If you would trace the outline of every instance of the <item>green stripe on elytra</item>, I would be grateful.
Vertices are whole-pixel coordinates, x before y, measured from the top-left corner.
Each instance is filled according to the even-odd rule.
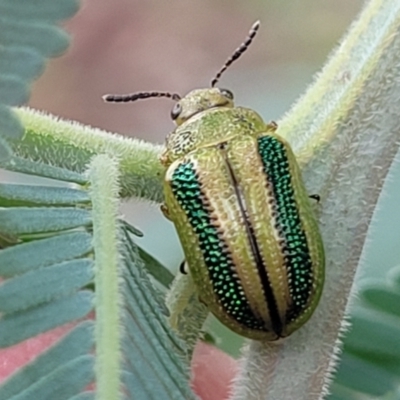
[[[239,323],[253,329],[264,330],[265,328],[263,322],[255,317],[247,301],[243,288],[234,272],[235,267],[226,246],[218,233],[217,229],[212,223],[209,213],[210,206],[204,194],[201,189],[201,184],[195,170],[193,163],[189,162],[183,162],[177,166],[172,175],[171,184],[172,191],[176,199],[184,211],[192,227],[198,238],[200,247],[208,272],[209,278],[212,284],[214,293],[217,294],[220,303],[228,314]]]
[[[281,142],[272,136],[267,136],[258,138],[259,151],[267,178],[273,192],[276,208],[276,216],[277,224],[276,228],[283,240],[283,252],[288,275],[290,295],[293,303],[286,316],[289,322],[297,317],[304,309],[307,305],[312,291],[313,279],[312,261],[308,247],[306,234],[303,229],[295,198],[291,173],[287,156],[287,150]]]

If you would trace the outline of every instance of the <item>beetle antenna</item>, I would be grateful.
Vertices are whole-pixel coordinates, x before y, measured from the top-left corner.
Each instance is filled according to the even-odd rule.
[[[137,92],[139,93],[134,93],[122,95],[107,94],[102,97],[105,102],[130,102],[135,101],[141,99],[146,99],[154,97],[163,97],[170,98],[175,101],[181,100],[181,96],[175,93],[163,92]]]
[[[254,38],[255,37],[260,25],[260,21],[256,21],[252,26],[246,39],[234,52],[230,58],[228,59],[212,81],[211,82],[211,87],[214,87],[216,83],[217,83],[221,76],[229,66],[243,54],[248,48],[252,42]]]

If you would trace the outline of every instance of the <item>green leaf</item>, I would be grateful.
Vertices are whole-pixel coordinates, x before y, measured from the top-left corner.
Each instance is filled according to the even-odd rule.
[[[183,343],[171,332],[165,317],[165,307],[156,294],[144,272],[142,262],[135,247],[128,246],[124,248],[125,259],[127,263],[124,280],[127,303],[123,321],[128,334],[124,337],[123,346],[125,355],[126,353],[123,380],[128,390],[129,398],[136,399],[160,398],[183,399],[195,399],[188,385],[189,378],[187,366],[181,361],[185,358],[185,348]]]
[[[67,297],[61,298],[38,306],[34,306],[26,310],[4,315],[0,321],[0,347],[7,347],[56,327],[85,316],[93,309],[93,294],[88,291],[82,291]]]
[[[4,47],[0,49],[0,71],[6,75],[17,75],[24,79],[32,79],[40,74],[43,68],[43,58],[37,56],[37,54],[31,49],[24,47]]]
[[[395,279],[399,271],[399,266],[388,272],[386,281],[373,283],[367,283],[361,288],[359,299],[351,311],[351,326],[344,340],[344,353],[334,380],[340,386],[333,386],[332,399],[338,396],[337,387],[339,391],[345,387],[352,390],[355,396],[345,398],[358,399],[361,392],[370,396],[388,396],[400,386],[400,319],[399,306],[400,286]]]
[[[83,389],[96,378],[96,399],[116,400],[124,391],[129,398],[162,398],[187,399],[194,398],[190,388],[184,346],[170,331],[166,319],[167,311],[158,291],[154,289],[144,271],[147,267],[165,284],[171,280],[170,274],[153,258],[144,251],[145,264],[140,260],[137,249],[125,230],[121,230],[117,208],[119,191],[126,193],[126,188],[136,186],[138,192],[161,200],[160,175],[150,178],[154,183],[149,187],[143,179],[142,166],[152,161],[155,170],[162,171],[157,159],[158,149],[146,144],[138,144],[146,153],[133,159],[127,141],[115,141],[107,149],[102,136],[98,146],[89,144],[82,152],[76,152],[85,139],[66,143],[60,135],[55,146],[47,145],[45,135],[37,142],[27,129],[24,136],[26,141],[17,146],[15,156],[6,159],[11,150],[6,140],[21,138],[24,130],[8,109],[0,104],[0,164],[9,170],[87,185],[86,169],[94,154],[109,152],[118,157],[121,149],[125,154],[120,163],[130,168],[121,190],[110,172],[118,164],[99,161],[96,168],[103,174],[91,176],[91,195],[84,191],[74,189],[16,185],[0,185],[0,235],[8,247],[0,251],[0,276],[7,279],[0,286],[0,346],[10,346],[52,328],[83,317],[96,305],[96,320],[78,325],[72,332],[16,373],[0,387],[0,399],[94,399],[95,393]],[[6,0],[0,3],[0,99],[7,105],[21,104],[29,97],[29,83],[42,72],[46,57],[61,53],[68,43],[65,33],[53,24],[73,14],[77,8],[75,1],[34,0],[30,2]],[[114,376],[116,396],[108,397],[107,392]],[[95,293],[81,289],[88,286],[94,277]],[[159,376],[150,383],[148,376]],[[78,130],[75,123],[69,131]],[[130,357],[123,357],[122,350]],[[112,312],[105,310],[111,305]]]
[[[61,20],[70,17],[78,10],[78,3],[74,0],[63,0],[55,2],[51,0],[34,0],[29,2],[8,0],[2,0],[0,5],[0,138],[15,141],[23,136],[23,130],[22,126],[15,117],[15,114],[7,107],[24,104],[28,100],[30,91],[30,83],[43,71],[46,58],[58,55],[67,48],[69,41],[65,32],[55,25]],[[11,154],[11,150],[7,144],[0,140],[0,160],[6,160]]]
[[[382,396],[395,390],[398,383],[398,379],[394,374],[389,374],[386,370],[371,362],[366,361],[346,353],[341,360],[341,366],[335,378],[335,382],[353,390],[355,393],[360,392],[375,396]]]
[[[122,258],[115,252],[121,275],[116,281],[115,290],[120,293],[115,314],[121,316],[120,323],[113,323],[100,308],[106,305],[93,299],[107,297],[111,288],[109,279],[104,280],[105,287],[97,282],[95,294],[81,289],[93,279],[93,260],[80,258],[92,251],[91,235],[86,232],[71,232],[16,245],[0,251],[0,275],[11,277],[0,285],[0,307],[3,313],[0,323],[0,347],[9,346],[48,330],[83,317],[96,305],[97,320],[83,324],[15,374],[0,387],[0,399],[54,398],[64,398],[93,399],[94,392],[79,392],[98,375],[94,371],[105,368],[106,383],[111,373],[112,358],[119,360],[118,387],[124,386],[128,399],[146,399],[151,397],[181,399],[195,399],[189,386],[188,366],[183,361],[186,357],[185,345],[171,332],[166,319],[168,312],[157,290],[153,288],[145,272],[146,268],[139,255],[139,251],[129,235],[130,230],[124,225],[120,226],[117,211],[106,217],[107,212],[97,205],[93,210],[102,217],[94,225],[93,234],[99,236],[99,229],[103,231],[107,246],[95,251],[95,260],[101,264],[102,252],[108,261],[113,246],[120,251]],[[102,340],[92,333],[104,324],[114,333],[119,331],[117,346],[114,353],[105,355],[101,348]],[[27,219],[32,220],[29,211],[35,216],[39,208],[12,207],[10,217],[10,224],[19,217],[17,210],[24,211]],[[10,188],[20,195],[19,199],[24,202],[23,193],[30,197],[34,187]],[[104,166],[104,170],[113,186],[117,182],[112,175],[110,167],[102,160],[98,163]],[[108,218],[113,218],[118,240],[113,242],[109,224],[105,223]],[[51,216],[55,210],[62,211],[66,209],[41,206],[43,217],[47,211]],[[46,202],[52,204],[51,196],[57,199],[59,194],[57,190],[47,192]],[[46,231],[52,223],[50,218],[46,218],[42,228]],[[92,342],[96,349],[96,357],[89,354]],[[107,193],[103,191],[99,197],[104,202]],[[107,339],[104,343],[107,350],[111,347]],[[96,387],[100,392],[101,388],[96,378]],[[156,380],[149,380],[149,376],[154,376]],[[104,330],[100,329],[99,334],[103,336]],[[122,350],[124,357],[117,356]]]
[[[17,206],[50,205],[59,205],[70,206],[85,203],[89,203],[90,199],[86,191],[75,189],[62,187],[44,186],[19,185],[13,184],[0,184],[0,206],[4,207]]]
[[[11,154],[11,148],[8,144],[4,139],[0,137],[0,161],[8,159],[10,154]],[[6,119],[6,124],[7,122],[7,117]],[[0,122],[0,126],[1,128],[1,124]]]
[[[14,15],[16,18],[29,19],[33,18],[38,21],[43,21],[54,22],[71,17],[78,9],[79,2],[75,0],[59,0],[56,2],[49,0],[31,0],[28,4],[23,0],[8,0],[3,2],[2,8],[3,12]]]
[[[89,259],[80,259],[66,262],[37,270],[31,271],[4,282],[0,285],[0,312],[11,313],[33,307],[42,303],[49,302],[54,299],[65,296],[89,284],[93,279],[93,261]]]
[[[19,79],[13,76],[2,74],[0,77],[0,86],[1,90],[0,95],[0,103],[4,104],[8,104],[11,106],[15,106],[26,103],[28,101],[29,97],[28,87]],[[0,30],[2,27],[0,22],[0,24]]]
[[[15,208],[0,209],[0,226],[3,232],[15,235],[31,234],[45,232],[52,232],[75,228],[83,226],[89,226],[91,223],[91,217],[90,212],[86,210],[66,207],[67,208],[36,208],[14,207]]]
[[[11,398],[16,395],[26,392],[30,387],[43,378],[47,377],[56,369],[84,355],[89,354],[92,349],[94,344],[93,339],[93,321],[86,321],[79,324],[59,341],[38,357],[30,364],[21,369],[17,372],[0,386],[0,399],[3,400]]]
[[[62,181],[71,182],[84,185],[87,184],[87,178],[80,173],[61,167],[57,167],[53,165],[49,165],[38,161],[35,161],[18,157],[12,157],[6,160],[0,160],[0,166],[10,171],[24,173],[30,175],[35,175],[43,177]]]
[[[373,309],[362,307],[363,308],[356,307],[352,313],[352,326],[346,337],[346,345],[354,351],[361,351],[365,353],[379,354],[383,356],[387,356],[396,359],[400,362],[400,319],[389,318],[386,313],[377,311]]]
[[[370,305],[375,307],[381,310],[394,315],[400,317],[400,291],[394,287],[392,290],[386,286],[375,285],[370,287],[365,287],[362,292],[362,299]]]
[[[168,288],[171,284],[173,280],[174,276],[170,271],[155,258],[140,247],[138,245],[138,252],[139,256],[144,263],[148,273],[152,276],[165,287]]]
[[[7,278],[32,270],[58,263],[75,258],[82,257],[92,251],[92,237],[88,232],[76,232],[66,233],[44,239],[21,244],[0,251],[0,276]]]
[[[94,372],[93,374],[94,359],[94,355],[83,355],[63,365],[56,369],[47,376],[42,378],[23,392],[16,396],[13,400],[30,400],[34,399],[49,400],[66,400],[78,393],[88,385],[93,380]]]
[[[138,229],[126,221],[121,221],[121,222],[127,230],[128,231],[132,234],[139,237],[143,237],[143,232],[142,232]]]
[[[91,391],[87,391],[89,392],[84,392],[70,398],[69,400],[95,400],[95,393]]]
[[[9,140],[14,140],[17,138],[22,137],[23,133],[23,127],[16,114],[13,112],[6,106],[0,103],[0,133],[2,141]],[[5,158],[1,156],[0,161],[4,161]],[[0,49],[0,58],[1,56],[1,52],[5,50]],[[15,66],[7,67],[7,69],[12,68]],[[0,64],[0,71],[2,70]]]

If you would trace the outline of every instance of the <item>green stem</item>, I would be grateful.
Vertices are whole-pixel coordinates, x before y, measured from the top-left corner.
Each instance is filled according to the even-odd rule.
[[[118,399],[122,398],[120,387],[121,375],[121,363],[122,359],[120,346],[122,334],[122,330],[120,310],[121,302],[120,284],[121,276],[119,255],[118,224],[118,203],[119,179],[118,164],[106,155],[99,155],[94,158],[90,165],[89,174],[91,185],[90,191],[93,207],[93,230],[95,261],[95,297],[96,319],[95,337],[96,347],[96,386],[97,390],[96,399],[101,400]]]
[[[136,139],[127,138],[74,122],[61,120],[47,114],[26,108],[20,108],[16,111],[25,128],[24,137],[14,150],[16,156],[24,159],[67,169],[67,170],[82,173],[86,170],[88,164],[94,155],[101,154],[106,154],[119,161],[120,169],[120,194],[124,197],[141,197],[152,201],[161,202],[163,197],[162,190],[163,169],[158,159],[162,147]],[[12,164],[3,166],[12,170]]]

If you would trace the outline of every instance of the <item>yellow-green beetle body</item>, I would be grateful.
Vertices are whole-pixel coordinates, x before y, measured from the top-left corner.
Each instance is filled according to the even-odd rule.
[[[167,168],[164,187],[166,214],[175,225],[183,248],[188,266],[201,300],[220,321],[239,334],[256,340],[275,340],[289,335],[307,321],[318,304],[324,282],[324,254],[322,241],[295,157],[287,142],[275,134],[276,124],[265,124],[259,115],[250,109],[234,106],[232,94],[226,90],[212,88],[193,91],[178,102],[173,111],[178,126],[167,138],[166,147],[160,159]]]
[[[276,134],[276,124],[265,124],[259,115],[250,109],[234,106],[233,95],[230,91],[214,87],[221,75],[249,46],[260,25],[257,21],[251,29],[246,40],[227,61],[212,81],[211,88],[191,91],[185,98],[166,92],[143,92],[124,95],[106,95],[105,101],[125,102],[154,97],[166,97],[177,101],[171,115],[178,127],[168,136],[161,161],[166,168],[164,188],[165,196],[164,214],[174,223],[181,241],[189,269],[201,300],[220,321],[237,333],[252,339],[272,341],[288,336],[308,320],[317,306],[323,288],[325,260],[322,241],[294,154],[287,142]]]

